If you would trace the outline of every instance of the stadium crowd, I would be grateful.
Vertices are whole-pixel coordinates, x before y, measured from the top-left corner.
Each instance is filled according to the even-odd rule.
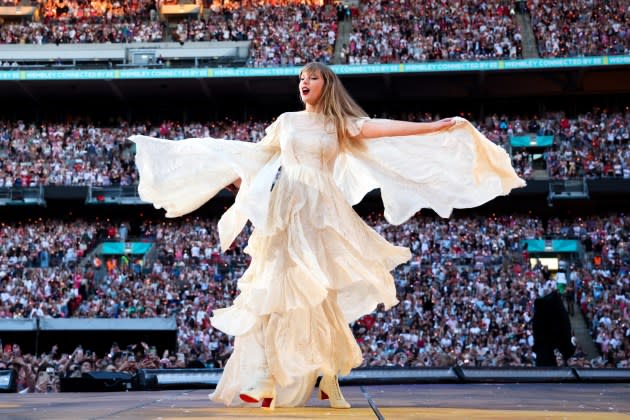
[[[193,123],[182,125],[173,121],[164,121],[154,126],[150,122],[133,124],[122,120],[105,127],[100,127],[78,120],[71,123],[26,123],[22,121],[0,121],[0,187],[18,186],[22,187],[44,185],[93,185],[98,186],[121,185],[132,185],[137,183],[137,175],[133,160],[133,152],[126,138],[133,134],[143,134],[172,139],[181,139],[191,137],[204,137],[227,138],[244,141],[257,141],[262,137],[266,123],[258,121],[238,122],[230,120],[221,120],[203,124]]]
[[[0,187],[52,185],[134,185],[138,180],[133,160],[133,150],[126,138],[135,133],[176,140],[192,137],[213,137],[255,142],[260,140],[269,121],[240,121],[225,119],[208,122],[193,122],[184,124],[174,121],[165,121],[155,124],[148,122],[134,123],[122,120],[100,126],[78,120],[67,123],[42,122],[38,124],[21,121],[0,121]],[[493,114],[476,121],[472,115],[464,115],[492,141],[511,150],[513,163],[519,175],[527,179],[532,177],[534,166],[534,152],[542,154],[547,173],[553,180],[581,177],[597,178],[606,177],[630,178],[630,110],[612,112],[597,108],[590,112],[569,119],[562,112],[531,116]],[[510,137],[524,135],[554,135],[554,143],[550,148],[535,150],[510,146]],[[421,113],[406,113],[399,115],[382,115],[386,117],[420,121],[439,119],[440,115]]]
[[[164,22],[159,21],[157,10],[162,2],[156,4],[155,0],[131,1],[103,1],[83,2],[63,0],[53,1],[48,0],[40,5],[41,20],[23,23],[8,23],[0,27],[0,44],[122,43],[175,41],[180,43],[206,41],[251,41],[250,55],[246,65],[254,67],[301,65],[311,61],[319,61],[330,63],[333,56],[337,32],[336,9],[332,6],[323,7],[312,3],[289,1],[258,5],[227,2],[222,5],[215,3],[211,4],[207,13],[197,18],[179,21],[172,29]]]
[[[46,0],[38,2],[37,14],[40,20],[20,23],[5,23],[0,28],[0,44],[38,44],[101,43],[158,42],[163,41],[165,25],[157,21],[156,0],[95,0],[91,1],[65,0]]]
[[[342,12],[332,4],[288,0],[265,3],[241,2],[204,2],[207,10],[198,16],[169,25],[159,17],[163,1],[147,0],[94,0],[87,2],[76,0],[41,0],[36,3],[38,19],[17,23],[8,22],[0,27],[0,44],[97,43],[159,42],[164,41],[188,42],[238,40],[251,40],[250,55],[246,65],[253,67],[269,67],[299,65],[311,61],[331,62],[337,40],[338,22],[351,15],[351,29],[348,39],[342,39],[340,62],[353,64],[423,62],[439,60],[470,60],[523,58],[522,34],[516,19],[515,2],[500,0],[446,2],[435,0],[419,2],[364,0]],[[530,17],[540,57],[567,57],[597,55],[617,55],[630,53],[630,32],[626,23],[630,9],[624,1],[579,0],[574,2],[555,2],[548,0],[527,0]]]
[[[559,237],[580,238],[584,247],[586,265],[570,267],[568,282],[574,286],[577,293],[577,305],[589,323],[591,333],[602,356],[599,362],[618,367],[630,368],[630,279],[628,275],[630,264],[630,248],[628,244],[630,237],[630,217],[623,213],[602,217],[593,217],[575,220],[572,225],[568,225],[557,219],[550,222],[550,230]]]
[[[160,42],[164,40],[163,35],[164,29],[162,24],[158,22],[149,22],[135,21],[130,18],[122,17],[106,22],[95,20],[88,22],[52,22],[48,23],[32,22],[25,24],[4,23],[0,29],[0,44],[43,44],[108,43],[151,42]]]
[[[156,15],[156,11],[158,6],[156,0],[93,0],[89,1],[69,0],[38,0],[37,2],[41,16],[45,20],[79,20],[93,18],[104,18],[108,20],[118,17],[150,18],[155,21]]]
[[[254,67],[299,66],[311,61],[330,63],[333,56],[337,33],[336,10],[332,7],[324,7],[306,4],[270,5],[243,5],[238,7],[233,3],[233,7],[218,8],[203,19],[192,19],[178,23],[174,38],[178,42],[195,41],[233,41],[250,40],[251,44],[247,66]]]
[[[603,356],[588,361],[580,351],[567,363],[582,366],[627,366],[630,359],[630,313],[628,309],[630,286],[628,279],[630,217],[623,215],[564,220],[552,219],[546,224],[532,216],[468,216],[443,219],[418,215],[402,226],[391,225],[374,213],[365,219],[390,242],[410,247],[414,258],[394,271],[400,304],[388,311],[379,308],[351,325],[364,353],[364,366],[531,366],[536,363],[532,348],[533,299],[558,288],[553,274],[539,263],[531,267],[520,240],[552,236],[581,240],[587,261],[566,263],[568,284],[562,291],[571,290],[590,327]],[[103,220],[96,223],[79,222],[76,229],[61,221],[42,221],[2,226],[0,287],[1,316],[5,318],[72,317],[130,318],[145,317],[176,317],[178,328],[178,349],[161,354],[138,347],[131,362],[128,354],[115,349],[103,356],[79,348],[72,354],[23,355],[7,342],[0,363],[20,370],[21,390],[43,390],[36,383],[95,369],[132,372],[139,367],[223,366],[232,349],[231,338],[212,328],[210,318],[213,309],[228,306],[237,294],[236,282],[248,265],[249,257],[243,252],[250,229],[244,230],[227,253],[220,253],[215,219],[188,218],[175,220],[145,220],[131,229],[129,224]],[[84,269],[75,263],[100,239],[123,240],[132,230],[139,240],[156,242],[155,258],[146,261],[128,256],[90,261]],[[42,259],[17,257],[16,242],[29,243],[29,256],[41,254],[51,244],[57,244],[60,257],[44,269]],[[42,374],[52,367],[53,376]]]
[[[627,24],[630,16],[630,5],[624,0],[580,0],[568,2],[560,2],[548,0],[528,0],[528,8],[530,12],[532,25],[537,42],[540,57],[572,57],[602,55],[622,55],[630,53],[630,29]]]
[[[596,178],[607,177],[630,178],[630,110],[613,113],[598,108],[595,112],[580,115],[574,119],[569,119],[562,114],[551,115],[538,123],[537,133],[554,135],[554,146],[546,152],[547,169],[551,178],[559,179],[581,177]]]
[[[380,0],[362,0],[352,20],[352,31],[343,52],[345,61],[350,64],[417,62],[440,60],[512,59],[522,57],[521,34],[513,17],[514,13],[509,2],[494,0],[479,2],[468,1],[448,3],[436,0],[417,2],[392,2]]]
[[[0,294],[0,317],[29,318],[46,316],[55,317],[70,317],[76,313],[76,304],[87,296],[88,279],[93,279],[94,272],[81,273],[78,264],[98,243],[109,238],[124,239],[129,228],[124,225],[114,227],[106,220],[98,220],[65,222],[57,221],[52,223],[44,218],[11,224],[5,223],[0,224],[0,278],[2,282]],[[63,305],[58,305],[59,302],[67,302]]]

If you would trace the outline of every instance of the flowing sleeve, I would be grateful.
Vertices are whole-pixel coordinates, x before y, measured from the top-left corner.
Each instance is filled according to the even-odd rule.
[[[442,217],[449,217],[454,208],[469,208],[478,206],[491,200],[497,196],[509,194],[512,189],[527,185],[514,171],[509,155],[500,147],[490,141],[465,119],[457,117],[457,123],[450,129],[431,134],[396,137],[388,137],[366,140],[367,151],[344,151],[338,156],[334,170],[335,181],[349,202],[354,206],[371,190],[380,189],[385,211],[385,219],[394,224],[402,224],[422,208],[431,208]],[[358,119],[347,125],[349,134],[358,133],[366,119]]]
[[[200,207],[224,188],[240,178],[241,185],[234,204],[228,209],[219,222],[219,231],[222,249],[227,249],[249,218],[255,224],[264,219],[266,209],[259,209],[268,205],[269,191],[279,164],[279,150],[278,131],[279,119],[267,128],[266,135],[261,142],[255,143],[209,138],[193,138],[177,141],[166,140],[140,135],[135,135],[128,138],[136,144],[135,162],[139,173],[138,193],[141,199],[166,210],[166,217],[177,217],[191,212]]]

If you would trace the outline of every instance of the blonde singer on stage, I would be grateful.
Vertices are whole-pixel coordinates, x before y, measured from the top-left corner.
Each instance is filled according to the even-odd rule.
[[[349,408],[336,379],[362,363],[362,354],[348,324],[373,311],[380,302],[387,308],[398,303],[391,270],[411,258],[409,249],[388,243],[359,217],[351,207],[373,189],[380,188],[386,221],[401,224],[422,208],[431,208],[442,217],[448,217],[454,208],[471,208],[526,184],[513,170],[507,152],[489,141],[466,120],[458,117],[427,123],[372,119],[353,101],[329,66],[312,62],[300,70],[298,90],[305,109],[282,114],[266,130],[266,136],[258,144],[209,138],[170,141],[137,135],[129,138],[136,143],[136,162],[140,175],[139,192],[142,199],[167,210],[166,217],[177,217],[197,209],[226,186],[236,185],[239,189],[233,205],[224,213],[218,224],[222,250],[228,249],[249,219],[255,227],[245,250],[252,258],[251,265],[237,283],[240,293],[230,307],[214,310],[211,326],[235,337],[234,350],[211,399],[229,406],[257,405],[268,408],[302,406],[309,400],[318,375],[322,376],[317,394],[335,408]],[[280,177],[273,184],[281,166]]]

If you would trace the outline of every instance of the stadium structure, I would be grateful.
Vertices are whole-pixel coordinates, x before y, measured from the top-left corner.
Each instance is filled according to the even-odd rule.
[[[34,419],[36,410],[49,410],[46,418],[260,416],[253,408],[229,410],[207,400],[206,393],[216,384],[231,349],[231,339],[214,331],[208,320],[212,310],[232,301],[237,278],[250,261],[244,251],[250,226],[227,253],[218,252],[216,221],[235,197],[226,189],[198,210],[179,219],[169,219],[138,196],[133,144],[125,138],[138,130],[172,140],[204,134],[248,141],[259,141],[263,128],[282,112],[302,109],[297,90],[300,59],[280,46],[294,38],[261,38],[254,28],[288,26],[301,48],[313,48],[316,53],[302,55],[302,64],[312,58],[329,63],[352,95],[371,117],[426,120],[462,115],[507,150],[527,186],[478,208],[458,210],[446,221],[427,208],[399,228],[384,222],[379,190],[370,192],[355,209],[387,239],[412,248],[413,261],[395,271],[400,307],[387,313],[380,308],[351,326],[364,351],[365,364],[339,381],[358,418],[513,417],[621,418],[630,412],[627,396],[630,379],[630,247],[630,152],[630,10],[620,5],[621,42],[586,52],[568,50],[549,56],[536,10],[546,4],[550,15],[562,14],[562,2],[463,1],[469,17],[496,16],[493,8],[506,7],[508,18],[520,33],[518,54],[463,54],[417,60],[410,54],[369,55],[368,59],[350,64],[351,41],[375,46],[380,38],[357,23],[375,7],[385,22],[405,27],[407,20],[421,27],[424,17],[416,7],[399,1],[180,1],[170,2],[118,2],[132,15],[77,17],[72,10],[97,9],[82,2],[3,2],[0,6],[0,248],[0,337],[3,349],[0,371],[0,414]],[[570,320],[569,334],[578,351],[544,366],[533,352],[534,330],[564,319]],[[59,35],[60,25],[79,34],[88,27],[110,25],[125,37],[110,34],[99,41],[68,41],[70,35],[9,37],[24,27]],[[562,303],[536,328],[534,299],[547,293],[560,294]],[[316,417],[336,412],[315,399],[305,409],[278,409],[278,415]],[[315,28],[335,28],[327,53],[310,38],[298,36]],[[151,41],[141,37],[140,23],[160,33]],[[591,19],[601,22],[604,1],[594,3]],[[99,402],[89,408],[81,392],[99,393]],[[567,18],[568,38],[585,19]],[[241,16],[245,25],[251,29],[235,36]],[[456,24],[436,19],[444,32]],[[15,392],[39,394],[16,397]]]

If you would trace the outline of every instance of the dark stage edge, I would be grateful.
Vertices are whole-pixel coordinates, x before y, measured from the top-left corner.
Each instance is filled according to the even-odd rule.
[[[326,403],[312,398],[307,408],[277,408],[274,412],[252,407],[242,408],[227,408],[209,401],[207,397],[209,390],[106,393],[17,394],[0,394],[0,418],[5,419],[191,419],[308,419],[323,418],[346,419],[508,419],[630,419],[630,384],[446,384],[369,386],[362,387],[352,386],[343,387],[343,393],[354,408],[347,410],[330,409]]]

